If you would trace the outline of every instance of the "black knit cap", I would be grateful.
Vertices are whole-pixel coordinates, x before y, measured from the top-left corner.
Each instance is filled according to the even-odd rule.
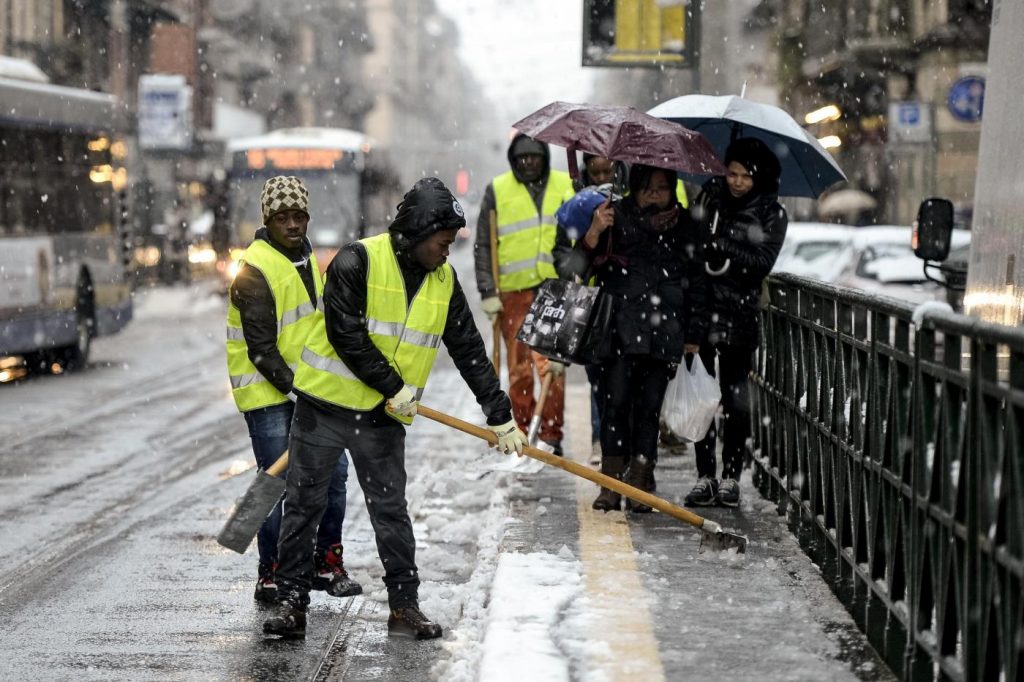
[[[755,189],[759,192],[777,192],[781,167],[777,157],[764,142],[756,138],[740,138],[733,141],[727,148],[724,161],[726,165],[734,161],[738,162],[746,168],[753,178]]]
[[[397,214],[388,231],[402,235],[412,247],[438,231],[463,228],[466,224],[464,210],[442,181],[434,177],[427,177],[416,182],[412,189],[407,192],[398,206]]]

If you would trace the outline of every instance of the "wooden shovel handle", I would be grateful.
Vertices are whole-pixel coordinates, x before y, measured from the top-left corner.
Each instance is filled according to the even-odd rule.
[[[277,477],[281,473],[287,469],[289,460],[289,453],[287,449],[266,471],[267,474]]]
[[[541,384],[540,394],[536,403],[533,415],[534,417],[538,417],[542,416],[543,411],[554,377],[554,375],[549,371],[545,376]]]
[[[502,340],[501,331],[501,313],[498,313],[495,318],[492,324],[493,350],[492,348],[492,362],[496,375],[500,377],[501,372],[500,368],[501,364],[501,344]]]
[[[706,519],[687,510],[651,494],[571,460],[548,453],[526,444],[523,451],[527,456],[558,468],[612,490],[698,528],[702,528]],[[493,445],[497,445],[497,436],[492,431],[463,421],[420,404],[417,408],[417,413],[427,418],[485,440]]]

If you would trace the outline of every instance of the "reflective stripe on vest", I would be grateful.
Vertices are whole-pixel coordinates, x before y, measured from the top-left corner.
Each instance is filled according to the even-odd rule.
[[[409,306],[403,276],[392,248],[389,233],[360,240],[368,255],[366,324],[370,339],[418,399],[421,397],[441,343],[454,286],[454,277],[450,265],[446,263],[426,276]],[[296,389],[321,400],[353,410],[368,411],[379,405],[385,397],[361,381],[339,357],[327,338],[324,315],[319,309],[314,316],[314,327],[301,354],[294,384]],[[394,416],[402,423],[411,424],[413,419]]]
[[[497,218],[497,229],[499,276],[498,291],[509,292],[534,288],[544,280],[557,277],[552,255],[557,231],[555,213],[564,201],[573,195],[572,183],[568,174],[562,171],[550,170],[539,214],[525,185],[518,181],[511,171],[499,175],[493,180]]]
[[[250,245],[242,259],[244,263],[259,270],[267,282],[274,300],[277,325],[277,348],[286,363],[295,372],[307,337],[313,327],[314,315],[322,305],[323,279],[314,256],[310,255],[309,266],[314,276],[317,307],[310,301],[309,294],[295,265],[286,257],[265,240],[256,240]],[[239,410],[243,412],[286,402],[288,398],[279,391],[258,371],[249,358],[239,311],[229,298],[226,337],[228,371],[234,399]]]

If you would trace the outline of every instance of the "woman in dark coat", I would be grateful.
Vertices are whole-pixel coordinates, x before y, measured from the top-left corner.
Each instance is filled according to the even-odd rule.
[[[716,479],[716,426],[712,426],[706,437],[695,445],[699,480],[686,498],[686,504],[704,506],[717,503],[733,507],[739,504],[739,480],[751,427],[747,379],[759,339],[758,319],[762,282],[772,269],[784,240],[788,219],[785,210],[777,200],[780,165],[774,154],[759,139],[741,138],[730,144],[725,157],[727,176],[709,179],[695,201],[694,214],[701,222],[708,283],[710,323],[706,342],[702,343],[700,356],[709,372],[714,373],[714,362],[717,354],[724,418],[722,429],[724,434],[722,480]]]
[[[602,471],[647,491],[653,491],[659,429],[659,415],[666,387],[684,353],[695,353],[706,333],[707,318],[704,308],[704,270],[697,253],[696,227],[687,211],[680,208],[675,194],[676,178],[674,171],[636,165],[630,171],[629,195],[618,201],[609,201],[595,209],[591,227],[575,247],[612,303],[613,313],[601,352],[603,404],[601,427]],[[599,510],[620,509],[621,495],[604,488],[592,506]],[[651,508],[627,501],[627,507],[638,512],[649,512]]]

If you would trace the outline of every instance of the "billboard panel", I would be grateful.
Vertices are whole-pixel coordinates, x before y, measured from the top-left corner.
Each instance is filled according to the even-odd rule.
[[[694,68],[697,60],[699,4],[688,0],[584,0],[582,65],[589,66],[652,67]]]

